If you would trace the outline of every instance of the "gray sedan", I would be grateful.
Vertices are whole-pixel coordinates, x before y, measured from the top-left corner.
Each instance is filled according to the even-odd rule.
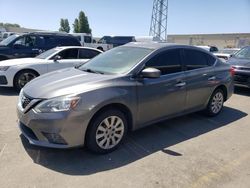
[[[223,63],[217,58],[205,50],[195,47],[162,43],[131,43],[124,46],[115,48],[96,57],[80,67],[60,70],[56,72],[46,74],[35,79],[26,85],[20,93],[17,109],[19,121],[19,126],[23,134],[31,144],[48,147],[59,148],[66,148],[86,145],[90,150],[100,153],[107,153],[116,149],[124,139],[128,131],[133,130],[170,118],[197,111],[204,110],[208,116],[218,115],[222,110],[224,102],[233,94],[233,72],[228,64]]]

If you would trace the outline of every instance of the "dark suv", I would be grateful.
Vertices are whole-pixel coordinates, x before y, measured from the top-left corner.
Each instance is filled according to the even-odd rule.
[[[21,35],[13,35],[9,37],[1,42],[0,43],[0,61],[3,60],[15,58],[34,57],[41,53],[42,52],[58,46],[81,46],[80,42],[74,37],[72,35],[64,33],[41,32],[40,32],[36,32],[32,33],[29,33]]]

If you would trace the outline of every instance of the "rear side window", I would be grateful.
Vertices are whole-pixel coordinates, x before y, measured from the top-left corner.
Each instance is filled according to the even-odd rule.
[[[157,55],[150,60],[146,63],[146,67],[153,67],[158,69],[161,70],[162,75],[163,75],[180,72],[182,71],[182,68],[180,56],[180,49],[177,49],[173,50],[168,50]]]
[[[79,58],[82,59],[91,59],[101,53],[99,52],[94,50],[88,49],[80,49],[79,52]]]
[[[56,37],[56,40],[57,46],[79,46],[80,44],[78,40],[74,37]]]
[[[215,61],[215,58],[207,54],[200,51],[195,50],[185,49],[184,51],[185,57],[184,55],[185,65],[187,70],[192,70],[202,68],[208,67],[213,65]]]
[[[78,49],[66,49],[64,50],[58,54],[62,59],[77,59],[78,55]]]
[[[84,36],[84,42],[87,43],[91,43],[92,41],[92,37],[88,36]]]

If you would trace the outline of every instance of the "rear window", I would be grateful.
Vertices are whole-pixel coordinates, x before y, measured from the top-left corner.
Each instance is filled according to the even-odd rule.
[[[208,54],[200,51],[196,50],[185,49],[184,51],[185,57],[184,55],[185,65],[187,70],[192,70],[196,69],[203,68],[210,66],[212,66],[215,62],[215,58]]]
[[[82,59],[91,59],[99,54],[100,54],[100,52],[95,50],[87,49],[80,49],[79,52],[79,58]]]

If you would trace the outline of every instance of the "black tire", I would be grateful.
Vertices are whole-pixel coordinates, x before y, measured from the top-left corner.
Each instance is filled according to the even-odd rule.
[[[219,89],[216,89],[211,96],[205,111],[205,114],[211,117],[216,116],[222,111],[224,102],[225,101],[224,96],[225,96],[223,90]]]
[[[35,78],[39,76],[40,75],[36,72],[31,70],[24,70],[19,72],[15,75],[14,80],[14,88],[18,91],[19,91],[30,81]],[[26,84],[24,79],[23,83],[21,83],[22,80],[25,76],[25,74],[27,78],[26,80]]]
[[[117,149],[122,142],[126,136],[128,128],[128,122],[125,115],[120,111],[115,109],[110,109],[102,112],[95,117],[94,118],[90,124],[86,134],[86,144],[87,148],[93,152],[101,154],[103,154],[111,152]],[[104,131],[103,130],[103,129],[106,124],[103,120],[110,120],[109,123],[112,124],[112,120],[107,118],[113,118],[117,117],[113,124],[115,123],[118,125],[112,126],[111,125],[112,129],[106,127]],[[113,144],[113,138],[117,143],[114,144],[114,146],[110,146],[110,148],[104,148],[107,143],[111,145],[112,142]],[[121,138],[116,137],[115,134],[120,134]],[[118,128],[120,130],[123,126],[124,130],[119,132]],[[119,120],[123,122],[118,126]],[[117,128],[116,127],[117,131],[113,131],[113,127],[115,129],[116,126]],[[103,135],[102,137],[98,138],[97,139],[99,133],[99,136]],[[102,145],[103,147],[99,146]]]

